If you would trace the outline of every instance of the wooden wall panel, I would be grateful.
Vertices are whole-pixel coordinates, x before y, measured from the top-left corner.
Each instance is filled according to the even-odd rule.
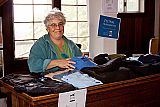
[[[158,5],[159,7],[159,37],[158,48],[159,54],[160,52],[160,1]]]
[[[0,6],[1,6],[6,2],[9,0],[0,0]]]
[[[122,13],[118,14],[118,17],[121,18],[121,22],[119,38],[117,45],[117,53],[122,53],[128,55],[126,56],[130,56],[133,54],[147,54],[149,51],[149,43],[150,39],[154,37],[154,29],[155,11],[155,0],[145,0],[145,13],[126,13],[128,14]]]
[[[3,6],[2,11],[2,18],[3,18],[2,22],[3,28],[2,26],[3,36],[3,45],[4,55],[3,53],[4,57],[4,72],[5,76],[7,74],[13,73],[14,71],[14,50],[13,52],[14,48],[13,45],[14,47],[13,38],[14,38],[13,35],[13,20],[12,13],[13,15],[12,6],[13,8],[12,3],[13,3],[12,0],[8,0]]]

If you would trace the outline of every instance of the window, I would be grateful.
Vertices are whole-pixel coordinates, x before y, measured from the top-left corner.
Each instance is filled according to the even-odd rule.
[[[118,12],[121,13],[133,13],[144,12],[144,0],[118,0]]]
[[[31,47],[37,39],[46,33],[45,27],[43,23],[43,21],[46,15],[52,8],[52,0],[13,0],[14,16],[14,32],[15,52],[15,58],[22,58],[26,57],[26,59],[29,55],[29,52]],[[82,45],[82,50],[84,51],[88,51],[89,38],[88,33],[87,8],[86,1],[86,0],[62,0],[61,3],[62,3],[61,8],[62,12],[66,15],[67,22],[65,26],[65,33],[64,35],[72,40],[76,43],[78,43]]]
[[[38,38],[46,33],[45,27],[43,23],[45,16],[52,8],[52,0],[13,0],[14,16],[14,32],[15,38],[14,36],[15,48],[15,58],[28,57],[30,48],[33,44]]]
[[[88,26],[87,11],[87,7],[86,0],[61,0],[61,9],[64,14],[65,14],[67,22],[65,26],[65,30],[64,33],[66,34],[63,34],[72,40],[76,43],[78,43],[82,45],[81,49],[84,53],[84,51],[89,51],[89,39],[88,28],[89,30]]]

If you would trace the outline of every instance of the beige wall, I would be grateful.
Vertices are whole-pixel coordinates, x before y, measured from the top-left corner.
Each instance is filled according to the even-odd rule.
[[[117,17],[117,13],[103,13],[102,10],[102,0],[87,0],[88,14],[89,26],[89,30],[90,40],[89,49],[90,57],[92,58],[97,55],[101,53],[113,54],[117,53],[117,40],[103,37],[98,36],[98,30],[99,16],[101,15],[105,15],[115,17]]]

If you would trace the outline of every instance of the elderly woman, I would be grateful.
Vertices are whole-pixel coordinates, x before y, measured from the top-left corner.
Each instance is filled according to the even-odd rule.
[[[61,69],[59,68],[66,69],[71,69],[76,68],[72,65],[76,63],[70,60],[71,56],[72,57],[82,56],[82,53],[77,45],[72,41],[68,39],[63,35],[64,33],[64,26],[66,22],[66,20],[63,14],[59,9],[55,8],[53,8],[51,12],[47,15],[44,21],[45,26],[48,33],[44,35],[35,42],[30,51],[29,59],[28,60],[28,64],[30,71],[30,72],[39,73],[47,71],[57,71]]]

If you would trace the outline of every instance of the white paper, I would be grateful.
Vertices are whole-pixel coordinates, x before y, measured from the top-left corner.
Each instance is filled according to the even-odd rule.
[[[86,99],[87,89],[80,89],[82,90],[77,90],[68,92],[62,93],[59,94],[58,105],[58,107],[85,107]]]
[[[118,11],[118,0],[102,0],[102,13],[117,13]]]

